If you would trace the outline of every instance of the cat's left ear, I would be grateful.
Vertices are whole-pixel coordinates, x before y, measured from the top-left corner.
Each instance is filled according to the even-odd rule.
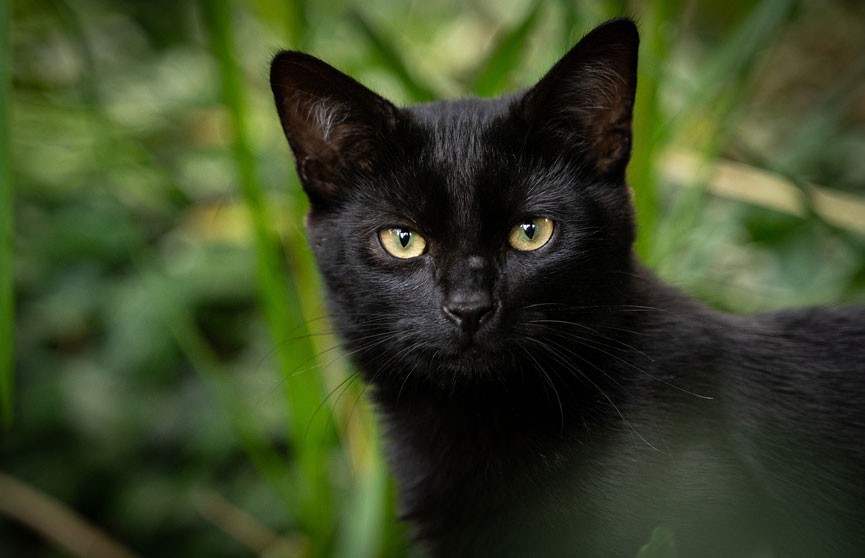
[[[525,121],[531,134],[551,139],[568,150],[579,150],[586,156],[600,175],[622,177],[630,155],[632,113],[636,90],[639,37],[636,26],[631,19],[616,19],[599,26],[587,35],[575,46],[531,89],[513,107]]]

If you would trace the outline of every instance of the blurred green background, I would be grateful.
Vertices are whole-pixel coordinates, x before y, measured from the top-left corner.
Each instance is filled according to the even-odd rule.
[[[283,47],[315,53],[400,104],[469,94],[490,95],[532,84],[582,34],[612,15],[636,16],[642,37],[634,158],[629,171],[640,218],[639,252],[663,277],[722,309],[739,312],[865,300],[865,4],[858,0],[686,1],[369,0],[355,5],[345,0],[221,0],[193,2],[122,0],[0,0],[0,476],[0,557],[104,556],[223,557],[410,556],[403,530],[394,519],[393,488],[380,457],[374,418],[329,326],[301,223],[305,206],[266,83],[270,57]]]

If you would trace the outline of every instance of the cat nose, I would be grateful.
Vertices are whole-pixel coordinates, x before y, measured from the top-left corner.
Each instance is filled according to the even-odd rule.
[[[490,311],[493,307],[492,300],[488,294],[484,293],[471,298],[458,298],[447,301],[443,308],[444,314],[464,331],[470,333],[477,331],[484,319],[489,315]]]

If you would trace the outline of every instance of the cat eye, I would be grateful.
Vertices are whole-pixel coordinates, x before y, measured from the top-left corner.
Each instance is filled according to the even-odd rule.
[[[539,249],[547,243],[551,237],[554,229],[554,222],[550,219],[538,217],[526,219],[512,228],[509,234],[508,240],[511,246],[516,249],[522,251],[531,251]]]
[[[406,228],[395,227],[393,228],[384,229],[379,232],[379,237],[382,247],[392,256],[402,259],[408,259],[417,257],[423,254],[426,248],[426,242],[424,238],[416,232]]]

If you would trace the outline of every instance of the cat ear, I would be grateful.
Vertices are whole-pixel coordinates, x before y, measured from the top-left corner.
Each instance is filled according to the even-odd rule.
[[[536,85],[523,96],[517,107],[530,128],[530,134],[540,134],[555,140],[567,149],[578,149],[583,151],[594,165],[596,171],[604,175],[622,175],[630,155],[632,112],[636,89],[639,36],[634,22],[628,19],[616,19],[599,26],[587,35],[562,58]]]
[[[396,123],[398,111],[392,104],[351,78],[315,57],[300,52],[283,51],[276,56],[271,64],[270,81],[283,129],[294,155],[296,167],[302,184],[313,206],[327,205],[337,200],[344,191],[353,175],[372,172],[376,164],[377,154],[382,152],[381,145]]]

